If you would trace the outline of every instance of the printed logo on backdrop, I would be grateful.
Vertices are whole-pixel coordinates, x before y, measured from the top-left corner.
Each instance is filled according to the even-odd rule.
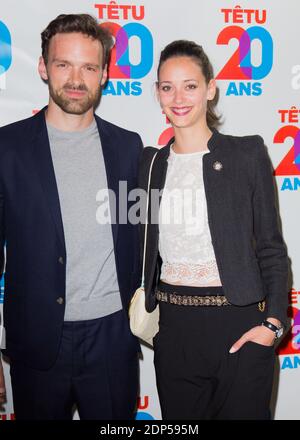
[[[15,415],[14,413],[6,414],[2,414],[1,412],[0,416],[0,420],[2,421],[9,420],[15,420]]]
[[[138,399],[138,403],[137,405],[138,411],[136,415],[136,420],[154,420],[154,418],[149,412],[145,412],[145,410],[149,408],[149,396],[145,395],[147,396],[143,396],[143,400],[140,396]]]
[[[260,96],[263,92],[263,83],[260,81],[264,79],[270,74],[273,64],[273,40],[271,35],[268,30],[264,27],[267,22],[267,9],[243,9],[239,4],[233,8],[223,8],[220,10],[226,26],[219,34],[216,41],[218,45],[228,45],[228,59],[216,77],[219,80],[230,80],[226,93],[227,96]],[[233,54],[230,46],[231,40],[238,40],[238,46]]]
[[[158,141],[158,145],[161,146],[165,146],[174,135],[174,130],[167,116],[165,116],[165,121],[168,126],[161,134],[159,137]],[[162,113],[165,115],[165,114],[163,111]]]
[[[299,90],[300,88],[300,65],[294,65],[291,71],[293,76],[292,77],[291,85],[293,90]]]
[[[296,191],[300,189],[300,130],[299,126],[300,114],[300,109],[293,105],[290,109],[279,109],[278,112],[281,126],[275,134],[273,141],[276,144],[284,145],[290,139],[292,143],[287,152],[277,166],[274,172],[275,176],[281,179],[279,187],[281,191]],[[280,177],[282,176],[289,176],[287,177]]]
[[[288,309],[288,316],[291,320],[292,325],[288,332],[282,341],[277,349],[277,354],[281,356],[280,360],[281,370],[300,368],[300,291],[296,291],[294,288],[290,293],[290,305]]]
[[[0,90],[5,90],[6,86],[6,73],[11,65],[12,60],[11,41],[11,35],[9,30],[5,24],[0,19]]]
[[[109,80],[106,87],[103,91],[103,95],[121,96],[122,95],[140,96],[142,93],[142,84],[141,79],[145,77],[151,70],[153,63],[153,38],[151,32],[142,22],[145,17],[145,6],[141,5],[137,6],[133,4],[129,5],[118,5],[114,0],[106,4],[94,4],[97,11],[98,18],[101,22],[101,26],[108,28],[114,37],[115,43],[111,56],[111,60],[109,70]],[[123,21],[121,25],[118,21]]]

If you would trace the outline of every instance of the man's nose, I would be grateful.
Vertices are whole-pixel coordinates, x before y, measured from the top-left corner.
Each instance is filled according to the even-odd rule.
[[[73,67],[71,71],[71,78],[70,78],[72,82],[75,86],[82,84],[82,74],[80,69],[78,68]]]

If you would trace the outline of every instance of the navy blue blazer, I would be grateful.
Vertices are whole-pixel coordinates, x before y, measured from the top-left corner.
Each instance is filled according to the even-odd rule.
[[[208,219],[214,250],[221,280],[226,296],[233,305],[242,306],[265,300],[268,316],[278,318],[282,323],[286,323],[287,317],[286,313],[288,294],[288,265],[286,249],[279,228],[271,164],[263,140],[260,136],[249,136],[241,137],[225,135],[215,130],[208,142],[209,153],[203,156],[203,175],[205,191],[207,201]],[[156,307],[155,290],[160,277],[161,261],[158,248],[159,240],[158,211],[155,202],[152,206],[156,208],[152,213],[150,199],[145,267],[145,283],[146,307],[149,312]],[[170,147],[174,137],[166,146],[159,150],[153,164],[150,189],[164,190]],[[143,152],[139,176],[139,186],[145,190],[147,186],[150,164],[153,156],[157,149],[148,146]]]
[[[58,350],[64,317],[65,304],[66,250],[58,193],[45,120],[45,108],[33,117],[0,128],[0,280],[4,270],[4,246],[6,242],[5,296],[4,301],[4,324],[6,332],[6,354],[13,359],[21,359],[34,368],[47,369],[55,360]],[[142,142],[138,134],[123,129],[103,120],[95,115],[101,141],[107,176],[108,188],[115,192],[118,207],[119,181],[127,181],[127,192],[137,187],[138,162],[142,151]],[[117,222],[112,228],[117,273],[123,308],[126,312],[132,294],[139,284],[139,250],[138,227],[130,224],[121,224]]]

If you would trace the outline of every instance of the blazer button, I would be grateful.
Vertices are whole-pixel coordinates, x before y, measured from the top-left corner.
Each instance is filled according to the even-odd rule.
[[[60,264],[64,265],[62,264],[64,264],[64,259],[61,255],[58,260]]]
[[[62,305],[64,303],[64,299],[62,297],[58,297],[60,298],[56,298],[58,299],[56,300],[59,305]]]

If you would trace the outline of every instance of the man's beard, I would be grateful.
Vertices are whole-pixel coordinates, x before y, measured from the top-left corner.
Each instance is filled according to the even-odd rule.
[[[53,101],[66,113],[80,115],[85,113],[92,108],[96,108],[99,103],[101,95],[101,91],[100,84],[98,89],[93,93],[83,84],[76,86],[70,83],[66,83],[61,89],[55,90],[52,85],[50,79],[48,82],[50,95]],[[78,99],[69,97],[64,93],[66,90],[83,91],[88,92],[83,97]]]

